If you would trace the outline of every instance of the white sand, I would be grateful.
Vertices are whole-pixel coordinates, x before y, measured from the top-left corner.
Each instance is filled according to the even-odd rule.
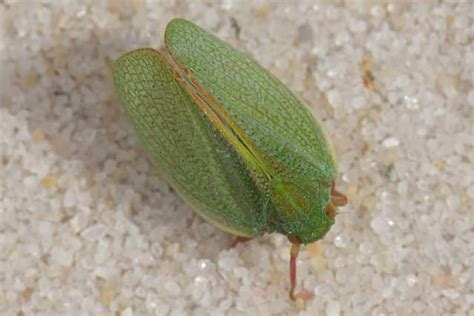
[[[7,1],[0,3],[0,52],[1,70],[0,115],[0,179],[0,315],[358,315],[474,315],[474,179],[473,173],[474,39],[472,3],[412,4],[387,4],[383,1],[351,1],[345,5],[314,4],[310,1],[272,2],[236,0],[192,2],[174,1]],[[114,91],[110,73],[110,62],[131,49],[147,46],[160,48],[165,24],[174,16],[185,16],[253,56],[290,86],[325,122],[337,148],[340,165],[339,189],[351,198],[328,236],[318,244],[302,250],[298,263],[300,284],[317,295],[305,305],[292,303],[287,297],[289,245],[284,236],[272,235],[226,250],[230,237],[197,217],[155,172],[141,147]],[[363,85],[364,72],[370,72],[376,80]]]

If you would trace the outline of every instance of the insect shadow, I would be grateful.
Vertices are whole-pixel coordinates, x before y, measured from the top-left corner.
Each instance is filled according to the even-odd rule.
[[[58,41],[71,29],[57,30],[57,45],[49,46],[42,42],[37,54],[25,55],[24,59],[15,61],[32,67],[22,67],[19,78],[34,78],[19,86],[24,90],[24,97],[12,112],[23,110],[31,112],[29,130],[32,135],[42,135],[39,141],[46,150],[56,156],[59,161],[49,172],[55,178],[68,177],[66,181],[57,184],[57,190],[64,195],[70,185],[79,185],[79,191],[86,191],[92,196],[90,223],[101,222],[110,214],[117,215],[120,211],[131,224],[135,224],[144,236],[149,236],[151,243],[164,240],[177,243],[176,230],[190,235],[179,239],[207,239],[218,246],[200,245],[189,245],[195,250],[181,250],[191,253],[196,251],[214,256],[227,247],[228,235],[214,228],[208,229],[204,226],[208,225],[191,211],[159,174],[142,148],[117,96],[112,82],[111,63],[125,52],[134,48],[146,46],[157,46],[139,38],[132,32],[133,27],[120,24],[121,30],[117,32],[116,26],[105,26],[100,32],[78,38]],[[62,225],[69,225],[69,221],[82,209],[80,205],[61,208]],[[149,38],[162,38],[158,31],[165,28],[156,27],[157,33]],[[34,65],[47,65],[45,71]],[[213,235],[223,235],[217,238]]]

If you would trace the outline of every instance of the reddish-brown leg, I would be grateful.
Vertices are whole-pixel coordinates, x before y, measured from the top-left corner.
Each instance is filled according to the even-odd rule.
[[[246,242],[254,238],[248,237],[238,236],[234,240],[233,239],[229,245],[229,248],[232,248],[236,246],[237,244]]]
[[[294,301],[298,298],[300,298],[304,301],[314,298],[314,294],[304,289],[302,291],[295,295],[295,291],[297,278],[296,273],[296,260],[300,249],[301,243],[300,241],[296,241],[296,238],[290,237],[292,244],[290,252],[290,289],[289,294],[290,298]]]
[[[300,247],[300,244],[292,243],[291,249],[290,252],[290,272],[289,270],[290,276],[290,288],[289,295],[292,300],[296,300],[296,298],[294,292],[296,285],[296,259],[298,255]]]

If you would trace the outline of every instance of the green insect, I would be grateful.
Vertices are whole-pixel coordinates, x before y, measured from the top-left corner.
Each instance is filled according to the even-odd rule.
[[[292,244],[290,266],[290,297],[295,300],[296,260],[300,245],[314,242],[322,238],[334,223],[336,208],[347,203],[346,197],[334,189],[337,170],[333,149],[321,125],[310,113],[306,106],[280,81],[250,58],[191,22],[177,18],[168,23],[165,34],[166,54],[152,49],[140,49],[127,53],[113,64],[113,77],[116,87],[141,141],[166,180],[197,213],[213,225],[242,239],[257,237],[267,233],[278,232],[287,236]]]

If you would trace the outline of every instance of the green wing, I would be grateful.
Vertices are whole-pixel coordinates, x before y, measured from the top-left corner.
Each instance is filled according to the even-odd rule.
[[[170,66],[160,53],[151,49],[140,49],[127,54],[114,63],[113,70],[114,81],[126,109],[134,124],[141,141],[162,173],[175,189],[195,211],[211,223],[228,232],[243,236],[257,236],[271,229],[267,225],[262,209],[262,199],[247,169],[235,151],[210,123],[209,119],[200,111],[199,107],[185,90]]]
[[[165,34],[165,43],[172,57],[178,65],[190,72],[190,76],[213,95],[221,105],[256,144],[259,149],[282,165],[289,174],[299,174],[315,181],[333,182],[336,176],[336,165],[332,148],[322,128],[303,103],[275,77],[248,57],[189,21],[174,18],[168,25]]]

